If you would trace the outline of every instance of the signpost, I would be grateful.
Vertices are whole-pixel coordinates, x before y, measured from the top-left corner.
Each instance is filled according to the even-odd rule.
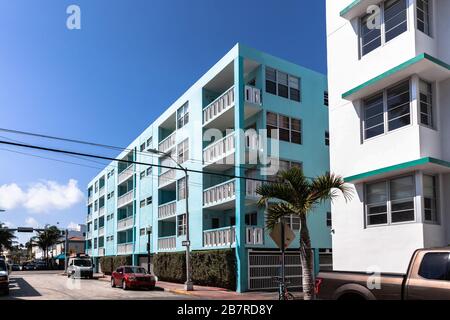
[[[295,234],[290,227],[286,225],[282,218],[279,223],[277,223],[270,234],[270,236],[281,250],[281,273],[282,283],[285,284],[285,250],[292,242],[295,238]]]

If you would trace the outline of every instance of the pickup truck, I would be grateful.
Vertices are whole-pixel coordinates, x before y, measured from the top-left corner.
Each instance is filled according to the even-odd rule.
[[[374,275],[363,272],[333,271],[325,272],[319,272],[316,279],[316,291],[318,299],[327,300],[437,300],[450,300],[450,247],[445,248],[419,249],[414,252],[409,264],[406,274],[383,273],[379,274],[379,278],[374,281]]]

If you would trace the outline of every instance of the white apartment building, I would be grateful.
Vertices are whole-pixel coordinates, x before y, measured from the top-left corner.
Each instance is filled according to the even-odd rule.
[[[332,204],[333,254],[333,270],[365,271],[375,267],[384,272],[405,272],[411,255],[416,248],[443,246],[450,244],[450,15],[450,0],[327,0],[327,25],[329,100],[330,105],[331,171],[342,176],[354,189],[353,199],[346,203],[342,198]]]

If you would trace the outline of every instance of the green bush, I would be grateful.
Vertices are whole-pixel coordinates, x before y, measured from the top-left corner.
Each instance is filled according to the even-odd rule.
[[[236,262],[234,250],[228,250],[194,251],[191,254],[192,279],[195,284],[200,285],[220,287],[235,290],[236,288]],[[185,252],[178,252],[176,253],[159,253],[154,256],[154,271],[159,280],[180,283],[186,282],[186,275]]]
[[[131,265],[132,263],[132,258],[129,254],[128,256],[118,256],[110,257],[112,256],[101,257],[100,260],[101,268],[103,273],[107,275],[111,275],[114,270],[123,265]]]

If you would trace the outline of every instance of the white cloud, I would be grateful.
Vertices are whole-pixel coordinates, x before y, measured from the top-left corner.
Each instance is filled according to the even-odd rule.
[[[34,218],[32,217],[28,217],[27,219],[26,217],[25,223],[27,227],[29,227],[38,228],[39,226],[39,225],[38,221]]]
[[[53,181],[45,181],[32,184],[29,187],[26,191],[22,190],[16,183],[0,186],[0,208],[9,209],[14,209],[21,206],[26,208],[31,212],[41,213],[67,209],[82,201],[84,197],[82,191],[78,188],[76,180],[70,179],[66,185],[63,185]]]
[[[81,231],[81,228],[79,224],[74,222],[70,222],[67,227],[67,229],[77,231]]]

